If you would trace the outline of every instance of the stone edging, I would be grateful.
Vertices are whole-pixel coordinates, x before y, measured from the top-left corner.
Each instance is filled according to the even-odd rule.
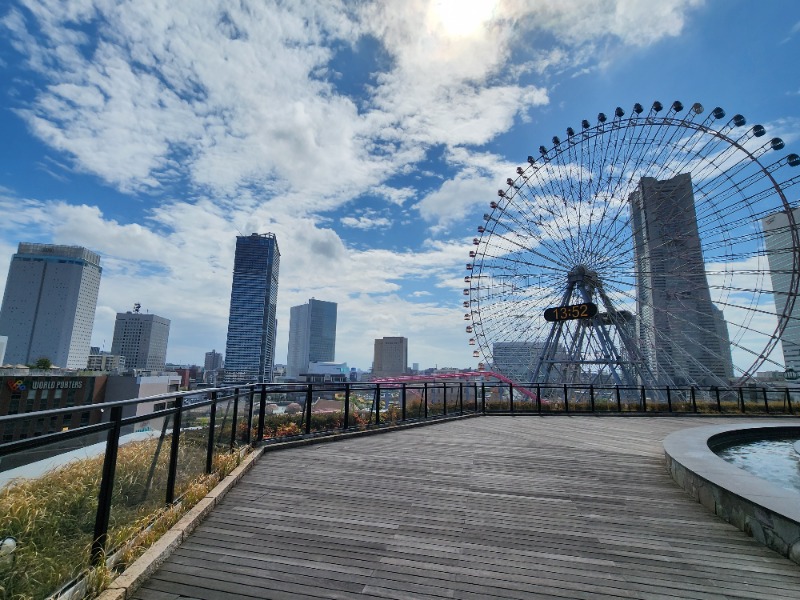
[[[667,468],[675,481],[696,500],[723,519],[750,535],[763,544],[800,565],[800,505],[798,494],[755,476],[727,462],[716,455],[710,448],[728,445],[735,439],[800,434],[800,425],[756,423],[735,425],[713,426],[686,429],[670,434],[663,443]]]

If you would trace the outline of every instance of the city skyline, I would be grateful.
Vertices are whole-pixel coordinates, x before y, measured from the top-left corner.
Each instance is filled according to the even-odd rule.
[[[366,368],[372,360],[374,338],[400,334],[414,340],[412,360],[426,366],[475,366],[460,307],[465,263],[477,225],[506,179],[541,145],[605,111],[677,100],[742,114],[786,142],[787,151],[797,152],[800,127],[800,78],[793,60],[800,48],[800,4],[787,0],[758,4],[737,0],[680,0],[588,3],[579,12],[569,3],[470,2],[365,2],[352,6],[334,2],[262,3],[246,7],[211,1],[198,10],[176,3],[68,3],[10,0],[0,10],[1,125],[6,142],[0,150],[0,206],[8,233],[0,241],[0,286],[18,241],[84,246],[101,255],[104,269],[91,344],[109,350],[116,312],[133,298],[172,320],[168,363],[200,363],[207,348],[225,348],[235,235],[272,230],[280,240],[283,258],[276,347],[286,349],[291,308],[316,295],[339,303],[337,360]]]

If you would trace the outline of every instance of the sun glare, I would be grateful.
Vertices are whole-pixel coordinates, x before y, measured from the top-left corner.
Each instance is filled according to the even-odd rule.
[[[493,16],[498,0],[434,0],[431,9],[434,25],[441,28],[444,34],[451,37],[466,37],[474,34]]]

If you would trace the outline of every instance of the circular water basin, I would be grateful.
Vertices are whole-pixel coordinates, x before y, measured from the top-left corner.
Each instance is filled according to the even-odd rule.
[[[735,444],[716,451],[716,454],[728,462],[760,478],[771,482],[785,489],[800,492],[800,442],[800,438],[782,438],[780,439],[771,439],[753,440]]]

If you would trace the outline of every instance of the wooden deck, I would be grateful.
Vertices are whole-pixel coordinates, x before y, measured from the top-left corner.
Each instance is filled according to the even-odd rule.
[[[266,454],[193,534],[133,597],[139,600],[331,598],[474,599],[514,598],[765,599],[800,598],[800,568],[711,514],[682,491],[666,472],[661,442],[670,432],[687,427],[732,422],[723,418],[491,417],[472,419]]]

